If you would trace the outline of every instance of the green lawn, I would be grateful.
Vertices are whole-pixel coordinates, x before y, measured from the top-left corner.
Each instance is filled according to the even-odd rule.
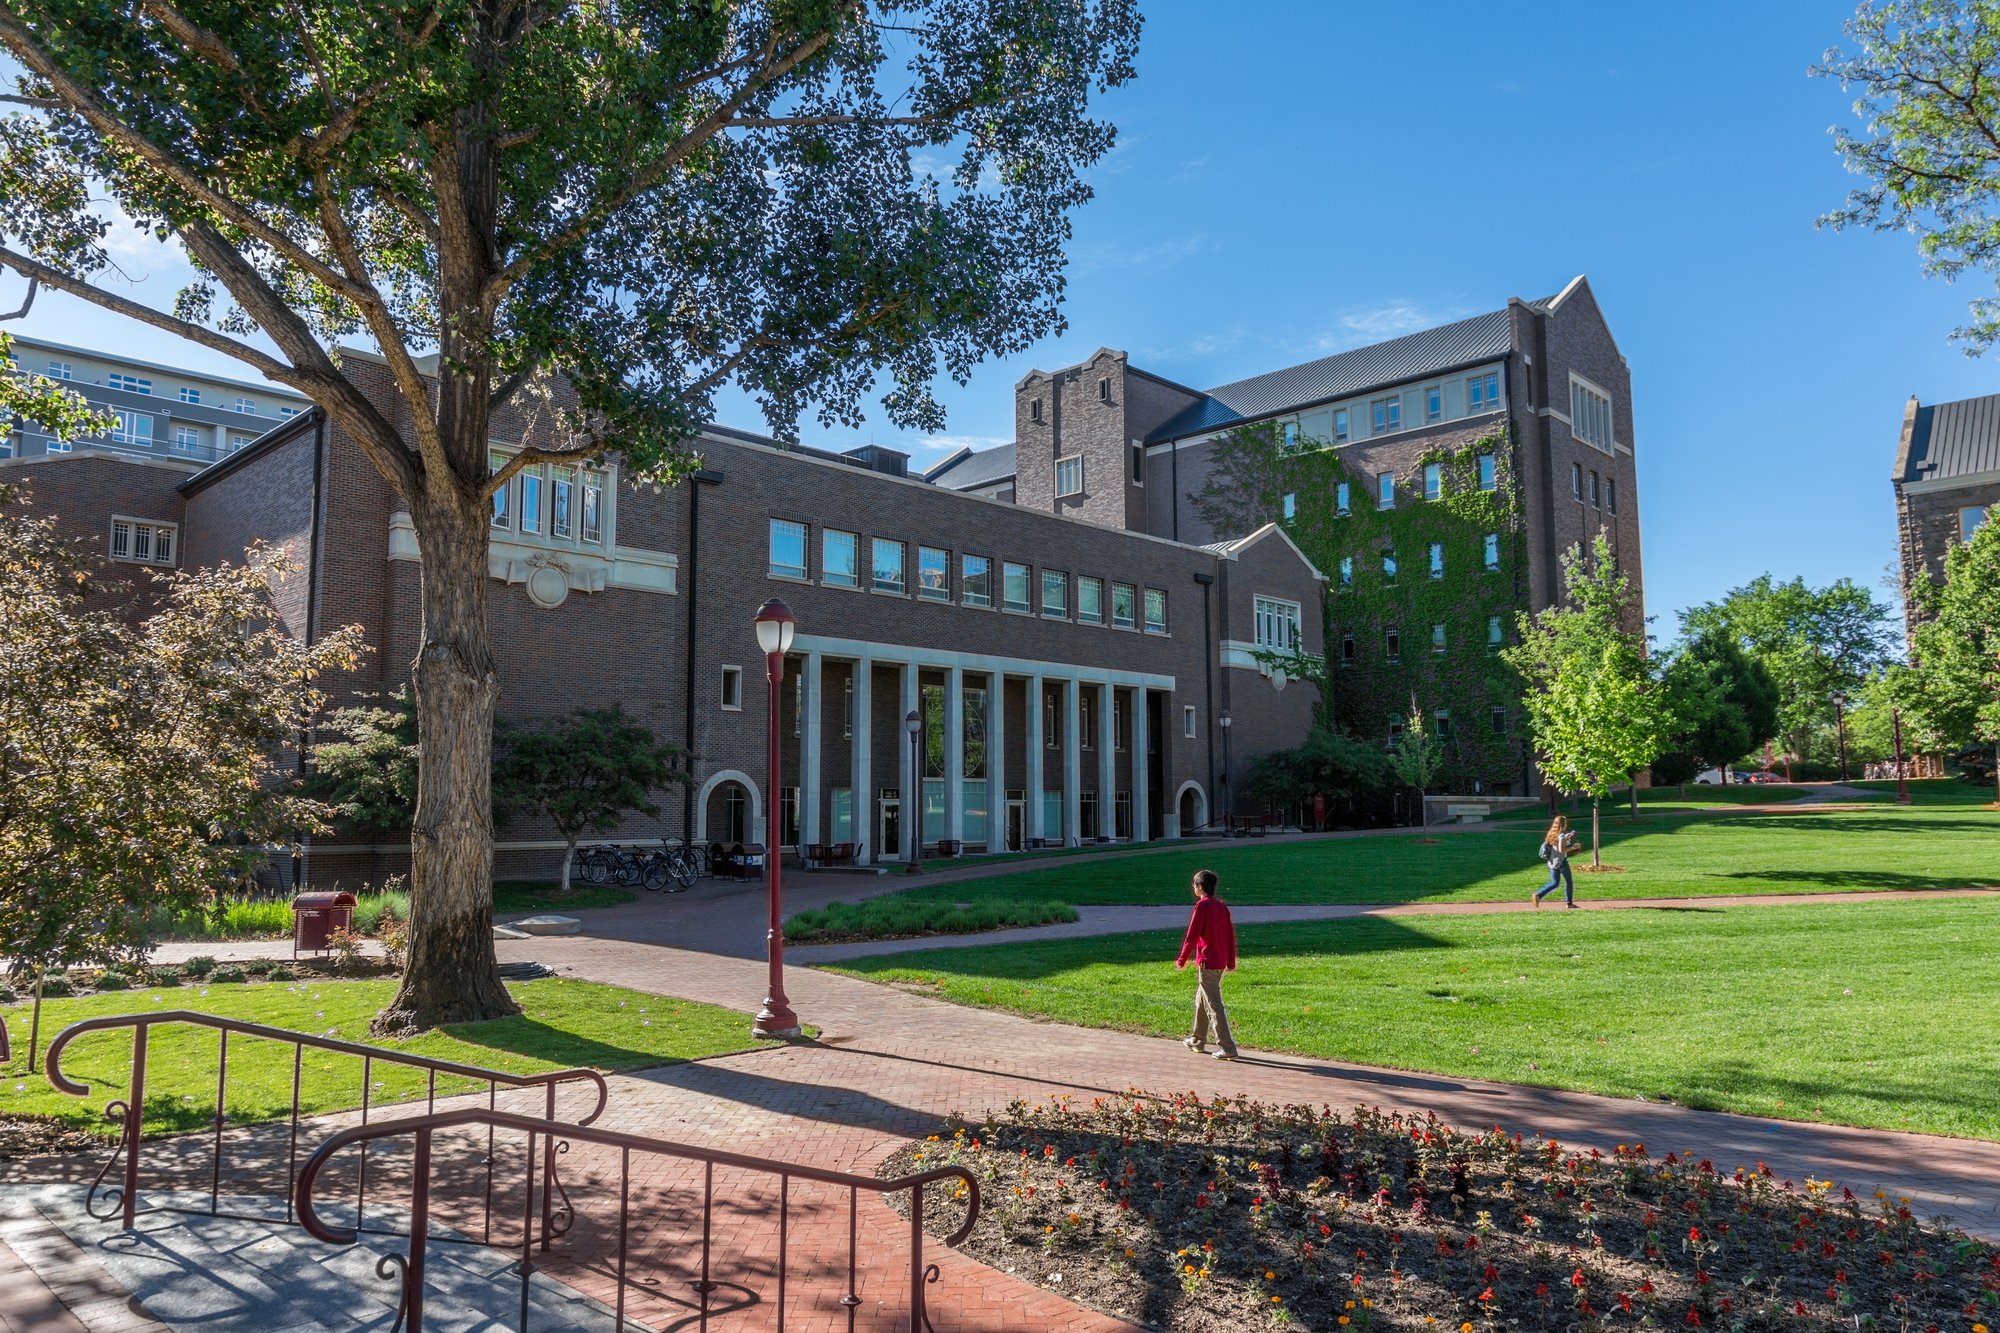
[[[2000,974],[1992,941],[2000,930],[2000,902],[1978,899],[1759,907],[1386,918],[1241,928],[1241,967],[1225,991],[1241,1045],[1439,1074],[1571,1088],[1760,1115],[2000,1139],[2000,1105],[1992,1073],[2000,1064]],[[1186,1033],[1192,982],[1171,966],[1178,934],[1159,933],[934,951],[853,962],[836,969],[872,979],[916,983],[953,1000],[1081,1023],[1174,1035]]]
[[[548,979],[509,986],[525,1012],[513,1018],[441,1029],[402,1042],[370,1038],[367,1024],[394,994],[394,981],[270,983],[131,991],[44,1002],[43,1044],[70,1022],[90,1017],[165,1009],[186,1009],[396,1049],[485,1068],[524,1074],[577,1066],[612,1071],[668,1064],[753,1047],[748,1017],[726,1010],[593,983]],[[131,1038],[126,1031],[95,1034],[79,1039],[64,1055],[63,1073],[93,1086],[87,1100],[60,1095],[40,1075],[26,1073],[29,1008],[19,1005],[0,1009],[12,1035],[16,1059],[0,1067],[0,1114],[53,1115],[79,1125],[101,1129],[103,1105],[128,1093]],[[150,1038],[146,1107],[148,1133],[202,1127],[214,1109],[219,1034],[209,1028],[161,1027]],[[236,1124],[290,1114],[292,1047],[237,1036],[230,1044],[228,1114]],[[362,1061],[349,1055],[308,1051],[302,1070],[302,1108],[309,1113],[348,1109],[361,1104]],[[373,1069],[370,1100],[377,1103],[424,1096],[426,1073],[380,1064]],[[470,1086],[440,1079],[439,1093],[471,1090]],[[564,1106],[582,1093],[564,1093]]]
[[[1624,867],[1623,873],[1578,876],[1579,894],[1603,898],[1951,888],[2000,883],[1993,847],[2000,814],[1986,807],[1987,792],[1954,783],[1937,783],[1911,808],[1887,802],[1864,810],[1755,813],[1651,812],[1636,821],[1608,810],[1603,819],[1606,863]],[[1539,820],[1483,828],[1315,839],[1280,843],[1246,840],[1170,852],[1063,864],[984,879],[910,889],[910,894],[957,901],[1042,898],[1075,905],[1185,902],[1192,871],[1206,866],[1219,872],[1223,897],[1241,903],[1388,903],[1414,901],[1486,901],[1525,898],[1545,877],[1536,855],[1543,825]],[[1588,811],[1577,823],[1587,840]]]
[[[574,880],[568,896],[562,895],[557,884],[525,881],[499,881],[494,884],[494,909],[497,914],[533,913],[548,910],[569,911],[622,905],[638,896],[634,890],[610,885],[596,885]]]

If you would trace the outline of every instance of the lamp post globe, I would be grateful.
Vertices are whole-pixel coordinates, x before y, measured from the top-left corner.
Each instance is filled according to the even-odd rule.
[[[905,716],[904,725],[911,749],[911,777],[912,789],[907,817],[910,821],[910,855],[905,874],[919,874],[921,861],[923,804],[922,799],[921,746],[922,718],[919,710],[913,708]]]
[[[758,647],[765,654],[768,695],[767,718],[767,825],[764,850],[768,913],[767,944],[768,970],[767,995],[753,1022],[753,1035],[766,1038],[795,1038],[802,1035],[802,1025],[790,1005],[783,986],[781,859],[778,843],[768,822],[778,815],[777,795],[782,774],[780,744],[779,713],[784,657],[793,644],[797,620],[781,600],[770,599],[757,612],[753,622]]]

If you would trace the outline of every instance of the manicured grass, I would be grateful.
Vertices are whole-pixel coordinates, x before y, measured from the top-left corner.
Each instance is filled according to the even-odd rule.
[[[608,885],[595,885],[573,880],[568,896],[561,893],[557,884],[526,881],[501,881],[494,884],[494,911],[499,914],[527,913],[548,910],[579,910],[616,906],[631,902],[637,895],[634,890]]]
[[[784,921],[786,942],[806,944],[852,940],[907,938],[933,934],[961,934],[1078,920],[1077,911],[1068,905],[1047,900],[1021,901],[986,899],[964,908],[944,899],[889,897],[856,903],[830,902],[823,909],[802,911]]]
[[[393,980],[222,985],[118,993],[44,1002],[42,1044],[70,1022],[105,1015],[168,1009],[194,1010],[519,1074],[582,1066],[611,1071],[669,1064],[755,1046],[747,1017],[722,1009],[592,983],[549,978],[510,986],[524,1014],[493,1022],[444,1028],[402,1042],[370,1038],[367,1024],[395,993]],[[0,1067],[0,1114],[52,1115],[81,1126],[103,1129],[102,1107],[128,1094],[131,1035],[116,1031],[83,1037],[64,1053],[64,1074],[93,1086],[87,1100],[60,1095],[40,1075],[25,1072],[30,1012],[21,1004],[0,1010],[11,1031],[16,1059]],[[147,1133],[205,1127],[214,1109],[219,1035],[210,1029],[167,1026],[150,1036],[146,1100]],[[233,1124],[290,1114],[292,1047],[239,1036],[230,1042],[227,1112]],[[361,1061],[353,1056],[308,1050],[303,1064],[302,1107],[308,1114],[353,1108],[362,1102]],[[425,1072],[378,1063],[369,1100],[380,1103],[424,1096]],[[439,1095],[472,1090],[472,1085],[440,1078]],[[584,1094],[564,1092],[559,1108]]]
[[[2000,1064],[2000,978],[1991,941],[2000,929],[2000,901],[1966,899],[1881,903],[1361,919],[1239,928],[1241,967],[1224,990],[1239,1044],[1402,1069],[1635,1096],[1757,1115],[2000,1139],[2000,1099],[1993,1096],[1993,1069]],[[1085,1024],[1180,1036],[1188,1029],[1192,980],[1172,967],[1178,935],[1158,933],[932,951],[841,964],[837,970],[872,979],[920,984],[952,1000]]]
[[[1964,887],[2000,883],[2000,867],[1992,853],[2000,813],[1985,807],[1987,792],[1943,782],[1911,808],[1885,802],[1865,810],[1746,813],[1658,812],[1635,821],[1607,809],[1603,819],[1605,862],[1624,868],[1622,873],[1577,876],[1581,895],[1607,898],[1662,897]],[[1179,903],[1186,900],[1192,871],[1207,866],[1220,874],[1224,898],[1241,903],[1387,903],[1413,901],[1486,901],[1525,898],[1545,877],[1535,854],[1543,827],[1539,819],[1478,829],[1443,829],[1272,843],[1250,840],[1155,854],[1107,858],[907,891],[909,896],[959,901],[1043,899],[1074,904]],[[1588,840],[1588,812],[1575,825]]]

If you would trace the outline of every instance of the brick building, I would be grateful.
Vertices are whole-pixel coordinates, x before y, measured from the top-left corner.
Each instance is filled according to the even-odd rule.
[[[1906,405],[1892,476],[1897,511],[1899,550],[1907,632],[1914,629],[1914,611],[1909,593],[1921,583],[1942,581],[1945,554],[1953,544],[1964,542],[1988,519],[1991,506],[2000,503],[2000,394],[1925,406],[1913,395]]]

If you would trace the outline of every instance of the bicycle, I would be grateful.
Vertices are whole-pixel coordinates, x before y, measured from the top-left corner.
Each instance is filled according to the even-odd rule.
[[[702,869],[700,853],[677,839],[663,840],[661,846],[644,857],[644,885],[650,891],[681,892],[692,886]]]

